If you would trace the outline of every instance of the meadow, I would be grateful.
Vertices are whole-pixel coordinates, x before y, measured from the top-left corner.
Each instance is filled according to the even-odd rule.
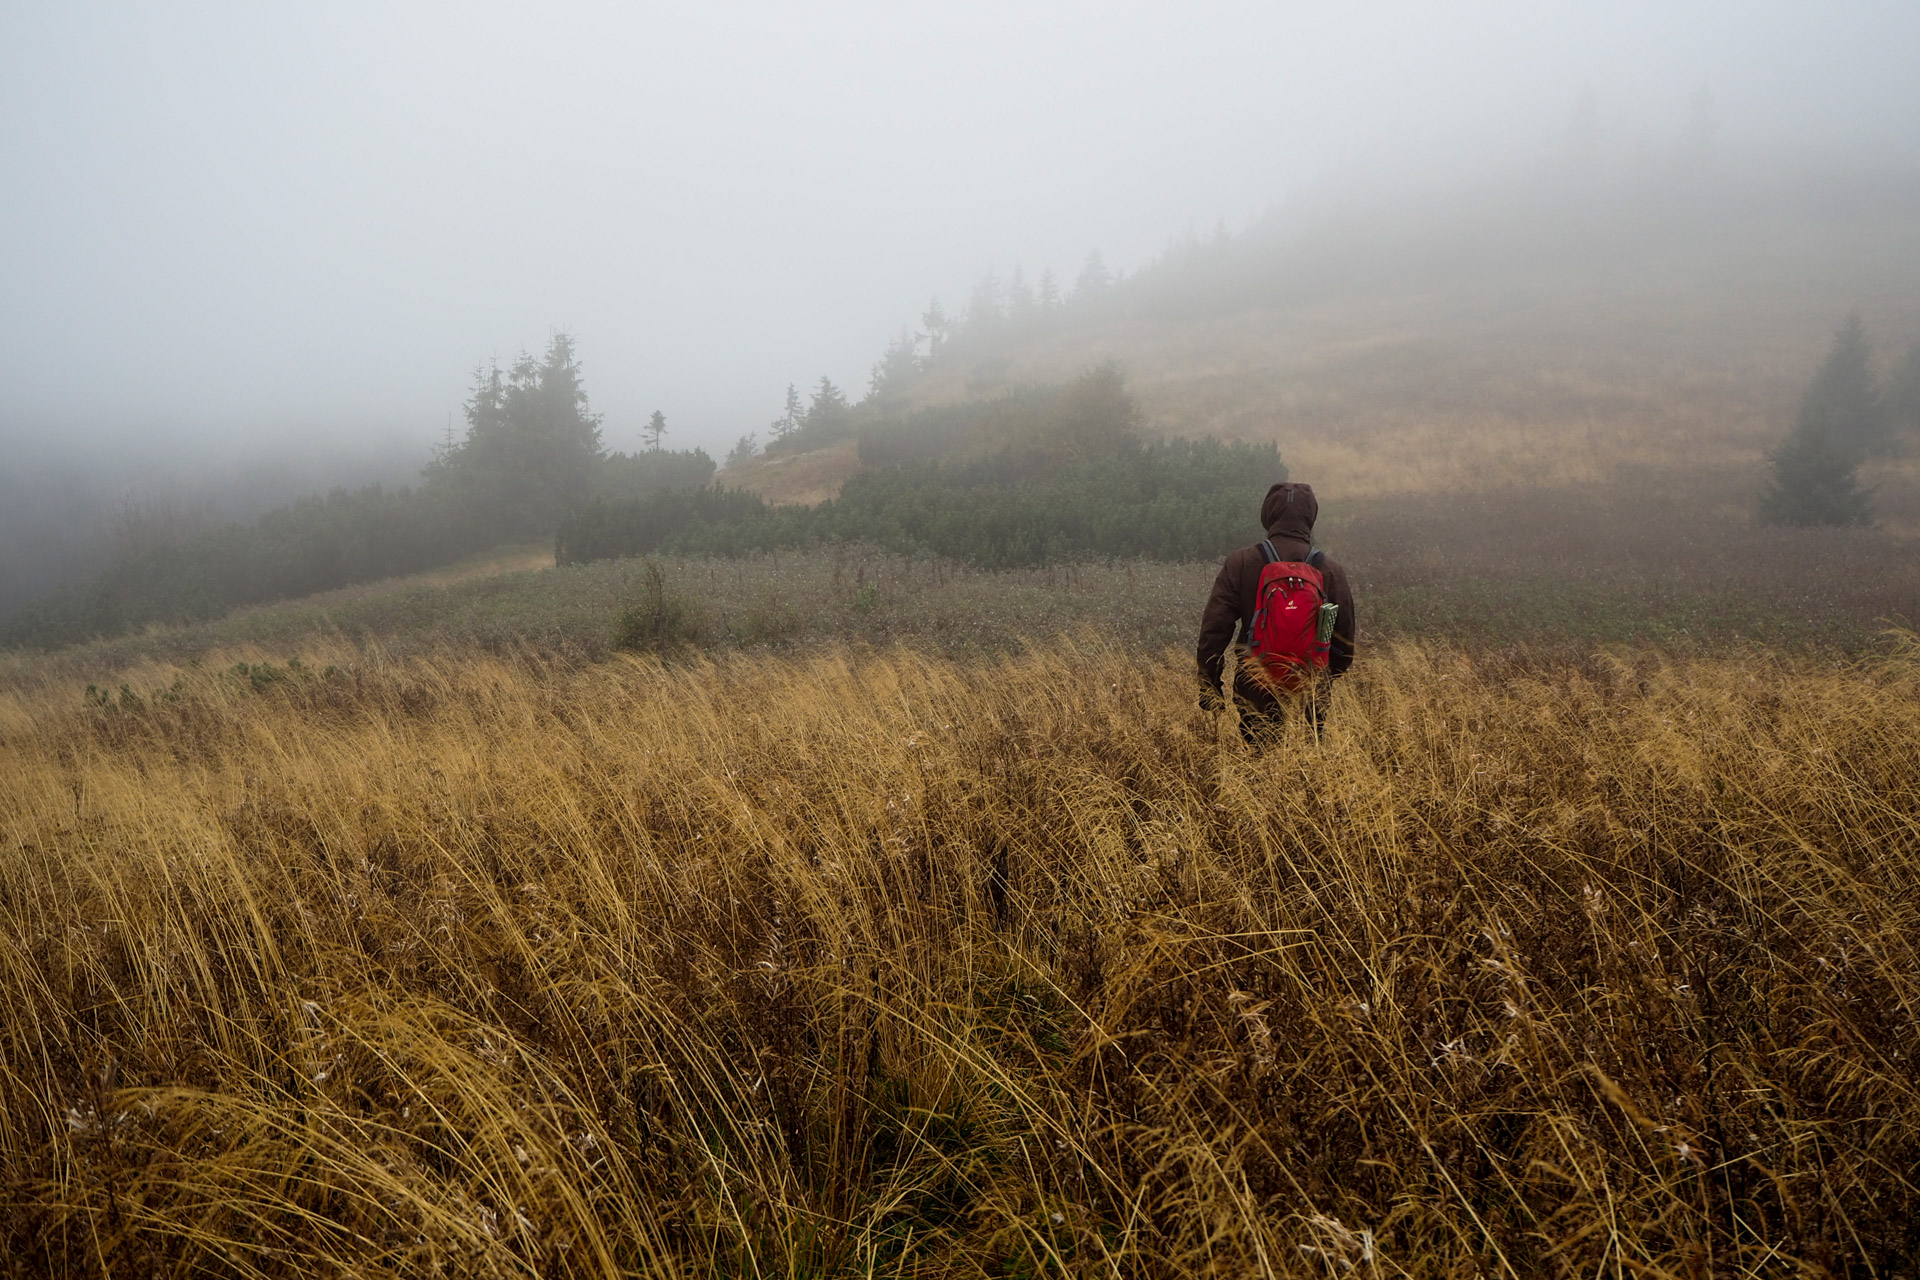
[[[1785,649],[1547,658],[1402,639],[1380,645],[1336,692],[1328,734],[1255,753],[1196,706],[1186,656],[1093,638],[1044,640],[1001,654],[843,642],[589,659],[527,645],[390,654],[311,639],[297,664],[209,652],[199,662],[144,659],[86,694],[58,662],[10,670],[0,709],[0,1159],[7,1269],[17,1274],[408,1275],[1913,1275],[1920,1266],[1920,1079],[1913,1062],[1920,989],[1920,651],[1910,634],[1857,657]]]
[[[1238,260],[1221,259],[1221,297],[1184,297],[1168,272],[1087,322],[937,361],[911,392],[919,406],[991,396],[1122,360],[1153,432],[1270,442],[1321,497],[1320,541],[1349,566],[1361,606],[1362,658],[1317,741],[1299,725],[1261,752],[1197,706],[1189,646],[1216,564],[1090,558],[1004,573],[835,542],[733,559],[671,556],[554,568],[550,543],[505,548],[444,569],[41,652],[0,652],[0,1273],[24,1275],[1309,1276],[1920,1276],[1920,641],[1920,465],[1910,453],[1869,463],[1878,529],[1758,528],[1753,502],[1834,322],[1854,306],[1893,349],[1913,334],[1911,218],[1862,219],[1815,243],[1771,224],[1712,230],[1714,253],[1629,255],[1624,268],[1455,254],[1306,254],[1247,302]],[[849,438],[732,466],[724,478],[785,502],[831,498],[862,463]]]
[[[706,651],[908,643],[923,651],[968,658],[1018,651],[1033,639],[1086,630],[1149,653],[1191,644],[1217,564],[1097,559],[1000,572],[840,543],[733,558],[668,556],[552,568],[552,547],[529,543],[474,558],[446,569],[235,611],[222,618],[96,640],[45,653],[0,650],[0,691],[55,680],[113,688],[147,662],[183,665],[219,651],[256,664],[307,654],[315,643],[403,658],[447,648],[505,653],[527,647],[577,660],[603,659],[616,648],[621,614],[644,599],[652,572],[687,609],[682,639]],[[1706,652],[1753,644],[1844,655],[1870,651],[1887,629],[1920,623],[1920,560],[1912,540],[1884,530],[1768,528],[1725,516],[1705,490],[1693,503],[1648,486],[1624,483],[1581,490],[1411,493],[1384,498],[1325,497],[1317,536],[1354,576],[1365,639],[1405,638],[1578,659],[1605,645]]]

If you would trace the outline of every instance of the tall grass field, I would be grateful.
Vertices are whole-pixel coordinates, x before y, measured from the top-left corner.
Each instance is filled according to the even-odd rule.
[[[1324,738],[1299,725],[1262,751],[1198,708],[1187,655],[1063,638],[994,657],[879,645],[561,661],[528,651],[309,649],[302,664],[144,664],[118,690],[82,692],[61,668],[15,670],[0,698],[0,1265],[15,1274],[277,1276],[1704,1276],[1920,1274],[1920,647],[1909,636],[1857,657],[1761,650],[1526,659],[1405,640],[1374,648],[1336,692]]]

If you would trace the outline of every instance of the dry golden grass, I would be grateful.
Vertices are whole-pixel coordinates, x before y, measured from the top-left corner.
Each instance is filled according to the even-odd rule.
[[[716,478],[718,483],[733,488],[742,488],[758,493],[770,503],[812,505],[838,496],[844,482],[860,468],[857,439],[844,439],[821,449],[769,458],[762,456],[725,468]]]
[[[416,658],[256,680],[208,667],[136,669],[109,707],[24,669],[0,693],[0,1159],[10,1269],[70,1274],[1501,1275],[1913,1274],[1920,1251],[1920,1107],[1913,1059],[1920,990],[1920,650],[1853,665],[1773,656],[1609,659],[1531,669],[1407,643],[1375,654],[1338,692],[1329,736],[1251,754],[1195,709],[1186,665],[1063,641],[1009,659],[958,662],[884,651],[556,667],[531,655]]]
[[[550,541],[499,548],[442,568],[404,576],[405,581],[422,586],[444,586],[498,575],[529,572],[554,567],[554,554]]]

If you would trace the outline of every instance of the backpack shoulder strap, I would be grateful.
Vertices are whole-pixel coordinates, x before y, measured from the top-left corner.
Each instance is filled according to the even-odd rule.
[[[1263,558],[1264,563],[1269,564],[1277,563],[1279,559],[1277,553],[1270,540],[1263,540],[1257,544]]]
[[[1306,562],[1317,570],[1324,570],[1325,552],[1320,548],[1316,546],[1311,548]]]

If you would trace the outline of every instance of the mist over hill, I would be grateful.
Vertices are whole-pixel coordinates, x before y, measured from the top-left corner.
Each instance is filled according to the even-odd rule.
[[[961,402],[1064,379],[1096,362],[1118,360],[1151,425],[1171,434],[1275,442],[1297,469],[1344,495],[1626,482],[1710,490],[1730,514],[1747,502],[1838,322],[1858,312],[1888,367],[1920,339],[1920,171],[1790,166],[1736,168],[1682,155],[1582,162],[1566,155],[1422,188],[1322,191],[1275,209],[1242,232],[1176,237],[1156,261],[1117,282],[1086,274],[1058,305],[1035,305],[1024,278],[986,277],[948,332],[927,335],[894,398],[903,407]],[[1890,523],[1919,531],[1908,463],[1880,464]]]

